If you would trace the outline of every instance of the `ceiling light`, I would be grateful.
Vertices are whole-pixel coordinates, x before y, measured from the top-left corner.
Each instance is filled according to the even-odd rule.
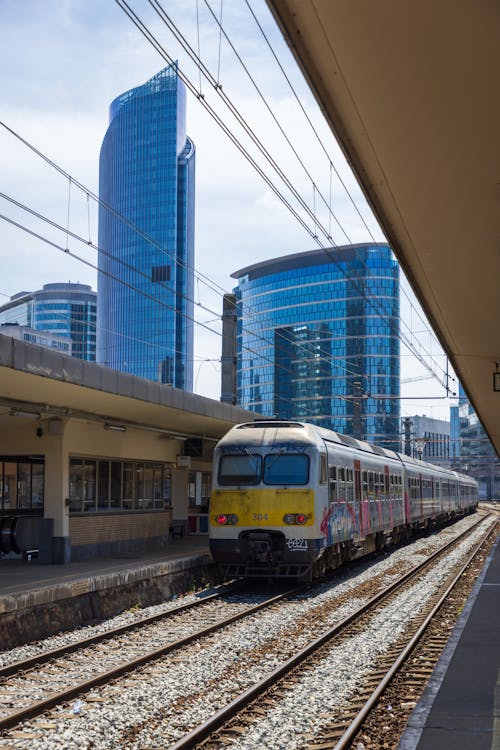
[[[111,431],[124,432],[127,430],[126,426],[122,424],[118,424],[106,423],[104,425],[104,429]]]
[[[10,409],[9,414],[10,416],[21,417],[34,420],[40,418],[40,414],[36,413],[23,411],[14,409]]]

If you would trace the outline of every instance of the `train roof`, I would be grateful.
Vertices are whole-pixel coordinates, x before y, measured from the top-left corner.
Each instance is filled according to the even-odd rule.
[[[453,477],[462,482],[476,483],[474,479],[466,475],[458,473],[452,469],[439,466],[350,436],[309,423],[290,420],[258,419],[251,422],[243,423],[233,426],[217,445],[234,442],[235,439],[247,442],[255,446],[276,439],[278,430],[286,432],[286,441],[292,444],[302,444],[307,443],[314,444],[320,447],[322,441],[331,442],[374,455],[394,460],[408,468],[412,467],[416,470],[424,468],[428,472],[432,470],[437,474]]]
[[[236,435],[240,438],[244,435],[246,439],[253,444],[260,443],[265,435],[266,440],[270,439],[271,435],[269,431],[284,430],[290,442],[312,442],[318,444],[320,440],[331,442],[368,453],[399,461],[399,457],[396,452],[337,432],[308,423],[291,420],[282,420],[262,419],[247,423],[239,424],[230,429],[226,436],[229,440],[234,439]],[[224,437],[220,442],[225,442]]]

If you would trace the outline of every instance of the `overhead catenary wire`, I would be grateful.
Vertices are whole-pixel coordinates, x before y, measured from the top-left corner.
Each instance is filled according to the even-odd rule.
[[[333,211],[331,205],[326,199],[318,188],[312,175],[301,157],[298,153],[283,127],[244,62],[222,26],[222,22],[218,20],[208,0],[204,0],[205,4],[209,10],[211,14],[239,62],[251,82],[259,97],[263,103],[295,157],[310,181],[313,188],[313,198],[317,192],[324,205],[328,210],[329,214],[329,221],[332,217],[341,231],[349,243],[352,244],[352,240],[342,225]],[[331,241],[331,234],[330,229],[324,230],[326,237]],[[313,219],[316,226],[316,208],[313,204]],[[159,6],[158,0],[149,0],[149,2]]]
[[[330,171],[333,170],[369,235],[372,241],[375,242],[375,238],[371,230],[367,224],[357,204],[336,167],[332,158],[297,93],[296,90],[281,63],[270,41],[256,15],[249,1],[250,0],[244,0],[259,30],[288,85],[318,142],[330,165]]]
[[[88,197],[89,196],[106,210],[110,211],[115,217],[121,220],[133,231],[137,233],[140,237],[154,246],[174,262],[184,268],[195,270],[183,261],[177,259],[144,232],[140,230],[129,220],[102,200],[88,188],[69,174],[62,168],[5,123],[0,120],[0,125],[4,128],[40,158],[48,164],[80,190]],[[195,277],[210,288],[213,292],[222,296],[228,292],[203,274],[199,274]],[[220,318],[220,314],[196,302],[195,304]],[[335,366],[348,372],[350,371],[338,363],[331,361]],[[279,336],[289,343],[294,343],[281,332]],[[306,347],[310,342],[296,342],[297,346]],[[51,220],[38,216],[52,225],[57,226]],[[351,372],[349,373],[358,377],[364,377],[361,373]],[[97,248],[92,242],[86,241],[87,245]],[[23,207],[32,213],[37,214],[33,210]],[[223,292],[209,285],[212,283]],[[329,357],[328,352],[323,352],[324,356]],[[113,258],[118,262],[124,262],[117,258]],[[12,200],[8,196],[4,195],[6,199]],[[262,338],[257,334],[253,333],[258,338]],[[266,339],[265,343],[270,344]]]
[[[304,199],[283,170],[249,125],[245,118],[227,95],[220,84],[197,55],[195,51],[164,9],[158,0],[147,0],[173,35],[205,77],[219,97],[281,180],[309,217],[314,227],[317,223],[325,237],[330,242],[335,245],[331,237],[319,221],[315,213]],[[211,8],[205,0],[206,4],[240,63],[254,85],[260,97],[278,126],[282,134],[298,159],[312,183],[312,178],[287,136],[247,69],[216,17]],[[138,21],[155,40],[155,48],[163,47],[142,22],[136,14],[133,14]],[[351,241],[337,217],[333,214],[335,220],[349,242]],[[121,7],[125,6],[134,13],[125,0],[115,0]],[[308,231],[312,238],[317,241],[316,230],[308,227]],[[169,62],[173,63],[173,58],[166,52]],[[186,75],[182,73],[183,81],[188,80]]]
[[[70,250],[58,244],[23,225],[7,216],[0,214],[0,218],[21,230],[47,244],[97,271],[97,266]],[[145,292],[132,286],[127,282],[114,276],[108,272],[102,271],[100,272],[125,286],[156,302],[166,308],[175,311],[175,308]],[[222,333],[213,329],[206,325],[192,318],[188,318],[193,322],[210,332],[222,337]],[[284,400],[295,406],[294,402],[289,399],[282,399]],[[292,371],[280,366],[284,370],[293,375]],[[258,355],[264,359],[269,359],[264,355]],[[334,398],[345,399],[342,395]],[[246,349],[248,347],[242,346]]]
[[[70,236],[83,244],[90,247],[103,255],[112,259],[118,263],[149,281],[149,276],[141,270],[130,264],[123,259],[115,256],[79,235],[63,227],[47,217],[32,209],[4,193],[0,193],[0,197],[6,200],[56,229],[66,234],[66,252],[68,249],[68,240]],[[165,282],[159,282],[160,286],[164,287],[174,295],[177,295],[189,301],[198,307],[216,316],[216,320],[220,320],[221,316],[210,308],[190,298],[173,287],[168,287]],[[361,374],[349,370],[336,362],[331,357],[331,364],[357,377],[361,377]],[[296,342],[280,334],[281,337],[289,343],[294,343],[305,346],[311,342]],[[252,332],[256,339],[261,340],[267,345],[271,342],[253,331]],[[254,349],[250,349],[247,344],[245,348],[252,353],[262,357],[262,355]],[[109,273],[106,275],[115,280],[119,280],[118,278]],[[274,361],[269,359],[270,365],[274,365]],[[130,286],[136,291],[140,291],[136,287]],[[198,321],[192,319],[197,325]],[[169,309],[174,310],[170,305]],[[315,351],[310,353],[315,355]]]
[[[196,53],[162,8],[158,0],[148,0],[188,54],[199,67],[216,92],[220,96],[254,143],[285,183],[296,199],[326,237],[331,240],[326,230],[294,187],[283,173],[281,169],[270,155],[227,96],[223,92],[222,88],[215,80],[201,60],[197,57]],[[165,50],[156,38],[129,6],[125,0],[115,0],[145,37],[167,62],[174,65],[174,60]],[[414,349],[412,343],[404,334],[400,334],[401,341],[413,352],[415,356],[433,375],[446,390],[448,382],[443,382],[419,352]],[[305,229],[319,245],[321,250],[334,262],[335,261],[328,249],[321,243],[313,230],[306,226],[294,210],[293,212]],[[361,293],[378,313],[381,318],[385,317],[383,310],[361,290]],[[196,91],[186,75],[178,67],[178,74],[191,91],[196,95]],[[204,98],[197,97],[202,104],[215,118],[219,124],[220,119],[209,106]],[[274,185],[273,190],[280,200],[284,199],[282,194]],[[241,151],[243,147],[238,141],[237,146]],[[257,166],[258,171],[262,176],[262,169]],[[250,156],[250,163],[255,164],[254,160]],[[242,153],[246,156],[247,150],[243,149]],[[266,174],[265,178],[268,185],[270,184]],[[290,205],[287,200],[285,204],[290,209]],[[232,132],[230,138],[235,142]],[[225,125],[222,130],[227,133]]]
[[[410,340],[408,340],[404,335],[400,336],[400,337],[403,342],[410,350],[414,352],[414,354],[429,371],[433,373],[434,377],[438,378],[439,379],[430,366],[425,361],[421,353],[414,350],[413,345]],[[147,30],[146,29],[147,33],[151,36],[146,36],[146,37],[160,53],[161,55],[162,53],[160,50],[152,40],[153,38],[157,44],[159,44],[152,34]],[[137,18],[138,23],[136,22],[132,16],[126,11],[125,11],[129,17],[133,20],[135,24],[141,31],[145,36],[145,31],[137,24],[141,24],[140,20],[134,13],[136,20]],[[315,239],[317,240],[316,233],[316,218],[314,212],[313,214],[314,218],[315,226],[312,232],[310,231],[311,236]],[[324,250],[328,256],[334,262],[335,262],[335,258],[334,260],[329,254],[326,248],[322,248],[323,252]],[[378,306],[378,311],[381,317],[384,317],[384,314],[382,310]],[[173,61],[171,57],[167,56],[166,60],[172,64],[173,64]],[[371,303],[374,308],[377,309],[377,307],[373,300],[373,298],[370,299]],[[123,9],[121,0],[116,0],[119,5]],[[213,84],[217,90],[218,86],[216,84],[216,82],[212,81],[212,86]],[[158,2],[154,1],[154,5],[161,7]],[[201,70],[201,62],[198,58],[199,69]],[[123,5],[124,5],[131,10],[127,4],[123,0]],[[446,387],[445,383],[444,383],[440,381],[444,388],[445,387]],[[149,1],[153,6],[153,0],[149,0]],[[186,80],[184,77],[183,79],[187,86],[187,84]],[[175,262],[178,262],[178,259],[174,259]],[[432,357],[426,353],[425,356],[427,356]],[[68,179],[72,179],[71,178],[68,174]],[[210,75],[208,72],[207,70],[207,74]],[[359,376],[362,377],[361,373]],[[196,54],[194,53],[192,52],[192,54]],[[361,292],[363,294],[362,289]],[[366,295],[362,295],[365,296],[366,299]],[[133,11],[130,12],[133,13]],[[163,52],[165,52],[164,49]]]

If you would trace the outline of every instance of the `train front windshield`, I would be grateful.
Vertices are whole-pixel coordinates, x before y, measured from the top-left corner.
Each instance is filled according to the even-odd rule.
[[[268,485],[304,485],[308,483],[309,475],[309,457],[304,454],[278,454],[267,454],[264,458],[257,454],[250,454],[226,455],[222,456],[220,461],[218,478],[221,485],[256,485],[262,481]]]

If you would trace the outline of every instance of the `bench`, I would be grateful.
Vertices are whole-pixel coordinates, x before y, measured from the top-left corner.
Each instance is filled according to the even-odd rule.
[[[23,561],[28,562],[32,560],[32,558],[37,558],[39,553],[39,549],[27,549],[29,550],[24,550],[22,553],[22,557]]]
[[[184,535],[184,524],[182,523],[178,523],[176,524],[172,524],[169,529],[170,535],[174,538],[182,538]]]

